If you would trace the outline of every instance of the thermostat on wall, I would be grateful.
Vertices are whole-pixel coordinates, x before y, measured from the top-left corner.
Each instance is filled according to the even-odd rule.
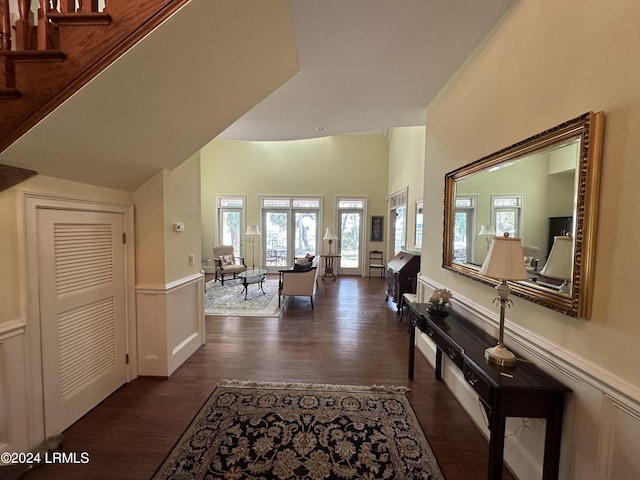
[[[184,223],[175,223],[174,226],[174,231],[177,232],[184,232],[185,228],[185,227]]]

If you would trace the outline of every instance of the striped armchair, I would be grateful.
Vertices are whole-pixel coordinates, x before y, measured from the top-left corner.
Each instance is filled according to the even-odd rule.
[[[215,265],[215,280],[216,282],[219,278],[223,286],[224,284],[225,275],[231,275],[236,279],[236,275],[247,270],[243,257],[236,257],[234,253],[234,248],[230,245],[218,245],[213,247],[213,257]]]

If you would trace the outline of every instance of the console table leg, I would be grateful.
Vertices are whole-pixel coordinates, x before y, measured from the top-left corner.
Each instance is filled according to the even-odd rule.
[[[490,432],[489,453],[488,480],[502,480],[505,429],[506,419],[502,409],[501,399],[496,402],[495,409],[491,416],[489,423]]]
[[[410,327],[409,346],[409,351],[408,374],[408,378],[413,381],[414,375],[415,350],[415,325],[414,325],[412,316],[410,313],[409,322]]]
[[[543,476],[543,480],[557,480],[559,472],[562,428],[562,422],[564,406],[564,395],[560,394],[556,394],[553,402],[552,409],[549,416],[546,420],[545,445],[544,453]]]
[[[442,350],[438,347],[436,345],[435,373],[435,379],[437,380],[441,380],[442,378]]]

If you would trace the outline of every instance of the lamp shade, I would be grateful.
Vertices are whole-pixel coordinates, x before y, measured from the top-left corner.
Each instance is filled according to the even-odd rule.
[[[261,233],[259,227],[256,225],[248,225],[245,235],[261,235]]]
[[[520,238],[510,237],[506,233],[504,237],[494,236],[486,258],[480,270],[480,274],[496,279],[503,280],[527,280],[528,278]]]
[[[572,264],[573,256],[572,252],[573,246],[573,238],[570,236],[555,236],[553,245],[547,261],[540,273],[542,275],[552,278],[564,280],[571,278],[572,270]]]
[[[325,234],[323,238],[323,240],[335,240],[338,238],[335,233],[333,228],[326,228]]]
[[[479,233],[477,234],[480,236],[494,236],[496,235],[495,228],[491,225],[482,225]]]

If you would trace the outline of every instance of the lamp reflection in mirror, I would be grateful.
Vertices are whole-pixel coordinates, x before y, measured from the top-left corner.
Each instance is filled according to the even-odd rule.
[[[490,245],[491,239],[491,237],[495,236],[496,234],[495,228],[491,225],[482,225],[479,233],[477,234],[480,236],[484,236],[486,240],[487,246],[487,252],[488,250]]]
[[[335,233],[333,228],[327,227],[325,233],[323,240],[328,240],[329,248],[329,255],[331,255],[331,249],[333,241],[337,239],[338,238]]]
[[[555,236],[551,251],[547,261],[540,273],[541,275],[564,281],[558,290],[563,293],[569,293],[570,289],[569,280],[572,274],[573,254],[573,238],[570,236]]]
[[[507,283],[508,280],[524,280],[528,279],[520,238],[510,237],[506,232],[503,237],[494,237],[490,246],[489,251],[480,271],[482,275],[499,280],[499,284],[495,287],[498,295],[493,302],[500,305],[499,339],[496,345],[485,350],[485,358],[492,363],[504,366],[513,366],[517,361],[517,357],[504,346],[504,326],[505,308],[513,303],[509,298],[511,290]]]
[[[255,241],[256,237],[261,235],[260,228],[256,225],[249,225],[245,234],[246,238],[247,236],[247,240],[252,246],[252,269],[255,269]]]

